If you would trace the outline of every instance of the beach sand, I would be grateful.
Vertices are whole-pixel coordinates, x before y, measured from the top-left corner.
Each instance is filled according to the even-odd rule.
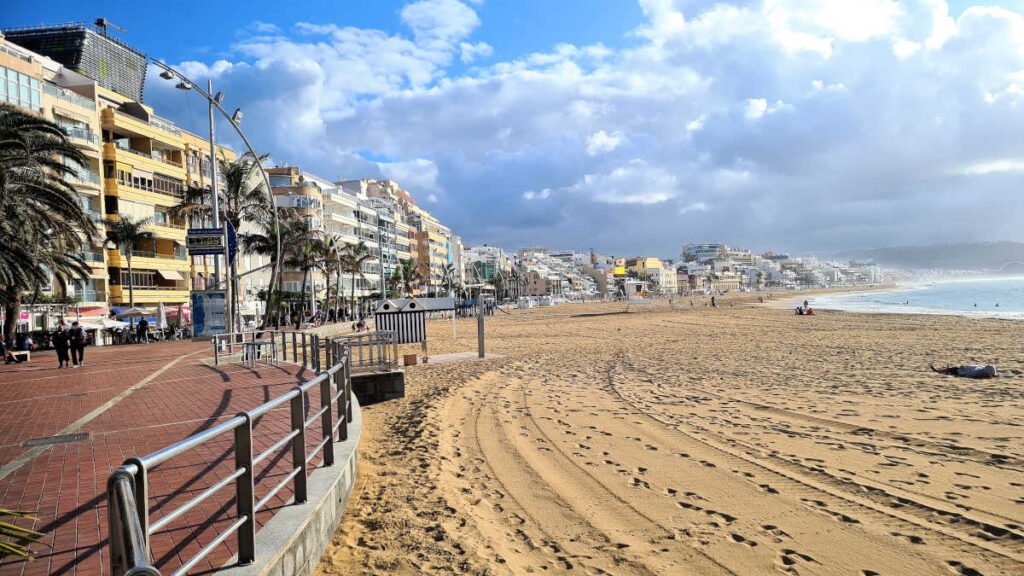
[[[827,312],[812,317],[728,298],[715,310],[682,298],[673,306],[633,307],[630,314],[576,317],[571,314],[623,311],[624,304],[564,305],[488,317],[488,350],[505,356],[501,359],[411,367],[408,372],[407,398],[365,408],[358,483],[344,518],[317,574],[540,574],[846,574],[851,575],[1024,574],[1024,322],[931,316],[875,315]],[[475,320],[459,320],[459,340],[452,341],[450,320],[430,322],[431,353],[475,350]],[[995,380],[966,380],[930,373],[928,363],[995,363],[1003,375]]]

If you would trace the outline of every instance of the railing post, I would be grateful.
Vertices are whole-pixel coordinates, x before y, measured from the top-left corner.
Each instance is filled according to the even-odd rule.
[[[320,345],[319,336],[315,334],[311,335],[312,342],[313,362],[315,369],[318,374],[321,372],[320,351]]]
[[[307,485],[305,455],[306,457],[305,443],[304,394],[301,387],[296,387],[297,394],[291,401],[291,430],[298,432],[292,443],[292,456],[293,470],[301,468],[301,472],[295,475],[294,482],[295,502],[300,503],[307,501]]]
[[[297,362],[298,358],[297,343],[297,335],[296,331],[291,333],[292,339],[293,363]]]
[[[123,537],[124,530],[120,518],[120,507],[116,487],[119,472],[115,472],[108,480],[107,491],[108,515],[109,553],[110,568],[112,576],[122,576],[125,572],[125,547]]]
[[[308,368],[307,349],[307,335],[304,331],[302,334],[302,365],[304,368]]]
[[[245,472],[236,479],[236,494],[237,516],[246,518],[247,522],[238,529],[238,565],[250,565],[255,559],[255,508],[252,433],[252,421],[245,412],[237,414],[245,418],[245,423],[234,429],[235,469],[245,468]]]
[[[215,359],[215,365],[219,365],[219,344],[217,336],[215,335],[213,340]]]
[[[346,361],[345,393],[344,395],[346,399],[346,422],[351,422],[353,417],[352,408],[352,396],[351,373],[351,356]]]
[[[347,412],[347,405],[348,401],[347,394],[341,393],[338,400],[337,409],[337,416],[340,424],[339,429],[339,441],[345,441],[348,439]],[[349,349],[345,349],[343,353],[345,357],[343,368],[337,372],[341,379],[336,378],[334,383],[336,388],[335,393],[346,391],[347,389],[346,383],[349,377],[348,372],[348,359]]]
[[[149,517],[148,486],[148,473],[144,463],[138,458],[133,457],[126,460],[123,464],[136,466],[138,470],[134,477],[134,494],[137,514],[143,537],[143,542],[144,552],[147,562],[153,561],[150,554]]]
[[[336,373],[333,374],[328,371],[327,378],[323,379],[320,386],[321,406],[324,410],[321,417],[322,433],[322,439],[326,441],[323,450],[323,466],[330,466],[334,464],[333,419],[330,406],[334,393],[332,384],[336,377]]]
[[[282,357],[285,362],[287,362],[288,355],[287,340],[287,336],[285,332],[280,332],[281,339],[282,345]]]

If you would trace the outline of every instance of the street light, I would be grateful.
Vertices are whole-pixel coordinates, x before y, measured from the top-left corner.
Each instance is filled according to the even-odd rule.
[[[209,92],[205,92],[180,72],[159,60],[151,57],[152,62],[162,70],[160,77],[169,80],[176,77],[180,79],[178,89],[193,89],[207,99],[211,108],[210,116],[211,132],[211,187],[213,191],[214,219],[218,219],[218,200],[216,192],[216,164],[212,109],[216,108],[230,123],[259,167],[269,199],[274,224],[276,240],[276,258],[268,291],[268,302],[273,303],[274,288],[280,275],[280,269],[282,256],[279,219],[273,195],[269,176],[259,160],[259,155],[239,127],[242,117],[241,109],[237,109],[230,117],[222,106],[223,93],[218,93],[216,97],[211,96]],[[269,307],[264,312],[265,322],[269,313]],[[212,93],[212,80],[208,85]]]

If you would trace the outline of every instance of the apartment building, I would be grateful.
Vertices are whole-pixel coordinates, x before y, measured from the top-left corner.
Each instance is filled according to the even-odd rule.
[[[466,267],[465,275],[473,281],[483,282],[502,274],[506,273],[511,270],[512,263],[506,252],[499,247],[484,245],[464,247],[462,261]]]
[[[182,130],[136,99],[141,96],[144,74],[139,74],[138,62],[146,63],[143,55],[120,42],[77,24],[64,26],[27,28],[11,31],[7,37],[0,36],[0,73],[3,77],[0,99],[44,116],[66,128],[70,141],[87,156],[87,165],[70,178],[86,211],[98,227],[124,217],[152,219],[147,229],[153,237],[132,247],[132,281],[135,305],[148,307],[160,304],[188,309],[191,280],[211,273],[213,260],[187,257],[185,248],[186,222],[170,217],[169,209],[181,202],[186,185],[208,187],[210,183],[209,140]],[[75,315],[84,319],[103,317],[129,305],[127,255],[109,245],[82,246],[81,255],[92,269],[88,279],[74,281],[68,292],[80,300]],[[14,43],[13,38],[54,54],[54,58],[36,53]],[[68,44],[61,40],[86,35],[87,44]],[[218,146],[218,154],[233,160],[232,150]]]
[[[324,231],[324,195],[321,187],[316,180],[307,178],[300,167],[293,166],[280,166],[266,169],[269,177],[276,207],[293,209],[299,217],[304,219],[311,230]],[[322,288],[323,280],[316,270],[311,271],[311,278],[305,278],[306,272],[288,264],[286,255],[286,263],[282,265],[281,281],[284,290],[290,292],[300,292],[305,282],[307,291],[311,281],[315,290],[318,285]]]
[[[104,216],[101,176],[101,159],[95,83],[90,79],[68,69],[52,59],[33,53],[0,37],[0,100],[9,103],[58,123],[68,131],[69,139],[87,158],[86,166],[79,168],[69,180],[74,186],[83,207],[101,233]],[[83,240],[79,256],[91,267],[88,279],[74,281],[68,288],[69,295],[80,299],[80,309],[88,316],[103,316],[107,311],[107,279],[106,256],[101,245],[86,245]],[[47,292],[53,289],[52,285],[43,288]]]

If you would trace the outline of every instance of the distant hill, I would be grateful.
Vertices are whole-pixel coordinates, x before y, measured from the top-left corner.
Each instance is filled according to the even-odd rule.
[[[879,248],[844,252],[837,255],[838,259],[874,259],[879,266],[907,269],[981,269],[993,271],[1003,269],[1007,272],[1024,272],[1024,264],[1006,264],[1012,262],[1024,262],[1024,243],[1004,241],[1001,242],[975,243]]]

